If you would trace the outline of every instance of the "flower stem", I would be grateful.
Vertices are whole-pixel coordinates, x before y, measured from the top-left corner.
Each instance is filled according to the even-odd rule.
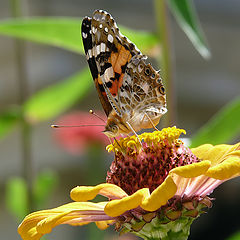
[[[31,127],[29,123],[25,119],[22,111],[22,116],[20,124],[21,132],[21,147],[22,152],[21,156],[22,160],[22,175],[26,182],[28,190],[27,192],[28,196],[27,196],[29,211],[33,211],[32,187],[33,171],[31,155]],[[25,62],[25,46],[23,41],[16,39],[14,42],[14,47],[16,56],[16,66],[18,79],[19,105],[21,106],[23,105],[28,95],[28,86]],[[10,0],[11,8],[11,13],[14,18],[18,18],[22,16],[21,9],[21,0]]]
[[[173,80],[173,75],[171,67],[171,55],[170,40],[168,28],[168,20],[166,4],[164,0],[155,0],[154,3],[155,14],[157,27],[157,31],[158,35],[161,45],[161,55],[159,59],[158,59],[162,69],[163,80],[165,84],[166,88],[167,96],[167,103],[168,111],[166,121],[166,125],[170,126],[176,124],[175,119],[175,97],[174,99],[175,94]]]

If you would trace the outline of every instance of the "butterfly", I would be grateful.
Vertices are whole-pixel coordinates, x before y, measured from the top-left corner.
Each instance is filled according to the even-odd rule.
[[[146,63],[147,57],[143,55],[137,47],[126,37],[121,34],[114,20],[110,14],[102,10],[96,10],[93,14],[92,18],[86,16],[82,22],[81,30],[84,49],[89,66],[99,97],[100,101],[107,116],[107,120],[104,132],[108,137],[115,137],[121,134],[127,135],[131,133],[135,134],[140,130],[155,127],[159,122],[161,116],[167,112],[165,90],[159,72],[154,69],[150,63]]]

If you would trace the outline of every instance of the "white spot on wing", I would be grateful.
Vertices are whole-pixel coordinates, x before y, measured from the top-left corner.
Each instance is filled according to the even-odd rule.
[[[114,76],[113,69],[114,68],[110,67],[106,69],[104,73],[104,77],[107,83],[108,82],[109,82],[111,77],[113,77]]]
[[[83,38],[87,38],[87,33],[82,32],[82,36]]]
[[[92,49],[89,49],[88,52],[88,54],[87,54],[89,57],[90,59],[92,56]]]
[[[105,32],[108,32],[108,28],[106,27],[104,28]]]
[[[94,35],[97,31],[97,27],[96,29],[93,25],[92,30]]]
[[[103,26],[101,23],[99,26],[100,30]]]
[[[101,43],[101,52],[105,52],[106,48],[106,47],[105,43]]]
[[[113,43],[113,36],[110,34],[108,34],[108,41],[112,43]]]
[[[97,45],[96,48],[96,53],[97,55],[96,56],[100,54],[101,51],[100,46],[101,45]]]

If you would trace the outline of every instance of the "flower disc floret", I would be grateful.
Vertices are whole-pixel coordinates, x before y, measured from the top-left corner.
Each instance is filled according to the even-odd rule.
[[[142,150],[142,146],[139,142],[139,140],[144,142],[145,143],[149,146],[153,145],[158,147],[159,143],[164,144],[164,140],[168,139],[168,143],[171,143],[178,139],[181,134],[186,134],[186,131],[183,129],[179,129],[175,127],[168,127],[160,131],[156,131],[151,133],[144,133],[140,135],[138,135],[138,137],[134,135],[129,137],[123,138],[118,139],[120,140],[115,140],[113,144],[108,145],[106,148],[108,152],[112,151],[116,153],[116,152],[120,152],[125,151],[128,147],[132,150],[136,150],[138,152]]]
[[[142,188],[149,188],[150,192],[157,188],[164,181],[168,175],[170,170],[174,168],[198,162],[200,160],[192,153],[190,149],[184,146],[182,142],[178,139],[181,133],[185,133],[185,130],[179,129],[173,127],[171,128],[166,128],[161,131],[156,131],[153,133],[143,133],[137,137],[133,136],[118,140],[113,143],[113,145],[108,146],[108,150],[111,150],[115,152],[115,159],[112,164],[108,173],[107,182],[117,185],[123,189],[129,194],[132,194]],[[140,145],[138,138],[141,140],[142,145]]]

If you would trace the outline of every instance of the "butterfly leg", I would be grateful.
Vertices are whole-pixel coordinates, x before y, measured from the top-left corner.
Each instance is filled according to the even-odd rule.
[[[108,138],[110,142],[110,144],[113,144],[113,142],[111,138],[109,136]]]
[[[149,121],[152,125],[155,130],[158,131],[160,130],[153,124],[153,123],[151,119],[145,111],[145,117],[146,115]]]
[[[143,150],[143,148],[142,144],[137,134],[130,124],[131,123],[126,122],[126,123],[132,131],[137,138]]]
[[[120,145],[116,138],[114,136],[114,140],[117,144],[121,150],[123,155],[124,153],[125,155],[125,152]],[[109,140],[112,145],[114,144],[112,143],[114,143],[110,137],[108,137]]]
[[[114,136],[114,139],[117,144],[121,150],[121,152],[125,157],[126,152],[121,146],[116,138]]]

